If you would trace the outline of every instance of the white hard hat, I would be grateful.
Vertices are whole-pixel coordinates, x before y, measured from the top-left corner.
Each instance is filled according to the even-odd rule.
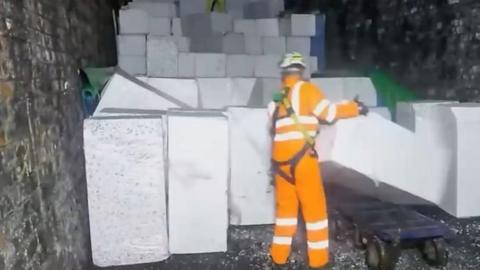
[[[281,68],[288,71],[298,71],[300,70],[299,66],[305,69],[307,66],[304,60],[304,59],[303,55],[297,52],[293,52],[291,53],[287,53],[284,57],[280,64],[280,68]]]

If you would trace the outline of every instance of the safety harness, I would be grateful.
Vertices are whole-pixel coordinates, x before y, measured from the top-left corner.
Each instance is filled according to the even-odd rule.
[[[275,136],[276,132],[276,122],[280,119],[279,114],[280,106],[284,106],[287,113],[286,117],[290,117],[303,135],[305,143],[301,150],[294,155],[291,159],[284,161],[279,161],[272,159],[272,170],[274,175],[277,174],[293,185],[295,184],[295,172],[298,165],[300,161],[307,153],[314,157],[318,157],[317,153],[315,149],[315,142],[314,138],[310,136],[305,126],[301,123],[288,98],[289,97],[290,89],[289,87],[285,87],[282,91],[280,97],[275,100],[276,104],[275,110],[273,114],[272,121],[272,135]],[[282,166],[287,166],[290,165],[290,176],[281,169]]]

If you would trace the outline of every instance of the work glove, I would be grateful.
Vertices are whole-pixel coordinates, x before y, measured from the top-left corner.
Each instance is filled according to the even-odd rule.
[[[366,116],[369,112],[369,110],[367,106],[362,102],[360,101],[358,96],[357,95],[354,99],[354,101],[357,105],[359,110],[359,114],[362,115]]]

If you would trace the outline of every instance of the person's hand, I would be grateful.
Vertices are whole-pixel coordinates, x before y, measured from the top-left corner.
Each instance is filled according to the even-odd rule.
[[[362,115],[366,116],[369,112],[369,110],[367,106],[362,102],[360,101],[358,96],[357,95],[354,99],[354,101],[357,105],[358,106],[359,114]]]

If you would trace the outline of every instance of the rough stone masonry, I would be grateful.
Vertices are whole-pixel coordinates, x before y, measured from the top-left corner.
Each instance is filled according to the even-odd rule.
[[[77,69],[89,65],[114,65],[116,60],[111,0],[0,0],[0,269],[43,269],[47,270],[86,269],[90,261],[89,237],[82,144],[82,116]]]

